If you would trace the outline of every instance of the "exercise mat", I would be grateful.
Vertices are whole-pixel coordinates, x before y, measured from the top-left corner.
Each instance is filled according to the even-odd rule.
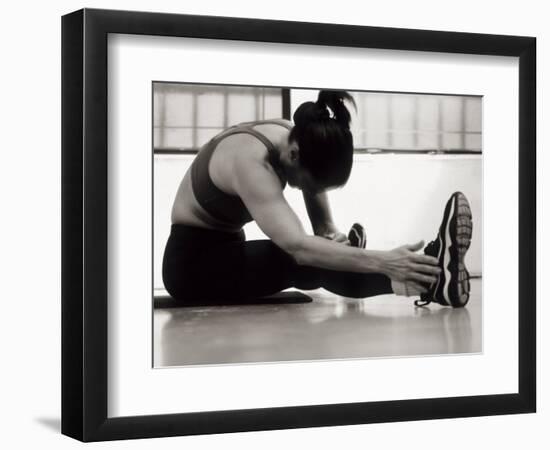
[[[273,304],[291,304],[308,303],[312,302],[312,298],[301,292],[297,291],[284,291],[272,295],[260,297],[236,299],[221,299],[218,301],[210,301],[206,302],[198,300],[196,301],[191,300],[181,301],[176,300],[167,294],[154,297],[154,309],[196,306],[215,306],[238,305],[250,305]]]

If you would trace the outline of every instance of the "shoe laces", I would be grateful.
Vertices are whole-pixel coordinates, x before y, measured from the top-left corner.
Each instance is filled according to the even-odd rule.
[[[414,301],[414,305],[418,307],[421,307],[426,306],[432,302],[432,300],[430,299],[422,299],[422,298]]]

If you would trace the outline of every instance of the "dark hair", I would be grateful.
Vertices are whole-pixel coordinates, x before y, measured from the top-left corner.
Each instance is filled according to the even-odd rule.
[[[294,126],[289,136],[289,141],[296,141],[299,148],[299,160],[302,167],[308,170],[316,181],[326,187],[336,187],[344,185],[347,181],[351,172],[353,160],[353,138],[350,129],[351,115],[344,103],[344,99],[350,101],[356,110],[355,100],[346,91],[333,91],[321,90],[316,102],[305,102],[298,107],[293,116]]]

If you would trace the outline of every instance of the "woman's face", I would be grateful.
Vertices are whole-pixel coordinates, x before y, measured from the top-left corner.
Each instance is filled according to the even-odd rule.
[[[301,166],[299,162],[299,149],[296,142],[292,142],[288,146],[281,154],[281,162],[284,168],[288,185],[299,189],[307,193],[316,194],[327,189],[327,187],[319,184],[313,177],[309,171]]]
[[[314,180],[309,171],[300,168],[298,176],[298,182],[297,187],[306,193],[313,195],[317,194],[326,190],[328,188],[320,184]]]

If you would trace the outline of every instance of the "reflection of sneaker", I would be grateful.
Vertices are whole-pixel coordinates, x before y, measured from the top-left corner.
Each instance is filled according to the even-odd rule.
[[[433,302],[446,306],[459,307],[465,306],[469,299],[470,288],[469,275],[464,262],[465,254],[470,246],[472,234],[472,217],[469,203],[464,194],[460,192],[455,192],[448,201],[445,208],[442,222],[436,239],[428,244],[424,250],[424,254],[436,257],[439,261],[439,266],[442,270],[435,282],[428,287],[429,291],[421,296],[420,300],[415,301],[415,306],[423,306]]]
[[[351,246],[365,249],[366,245],[366,232],[363,226],[358,223],[354,223],[351,228],[348,234],[348,239],[350,242]]]

